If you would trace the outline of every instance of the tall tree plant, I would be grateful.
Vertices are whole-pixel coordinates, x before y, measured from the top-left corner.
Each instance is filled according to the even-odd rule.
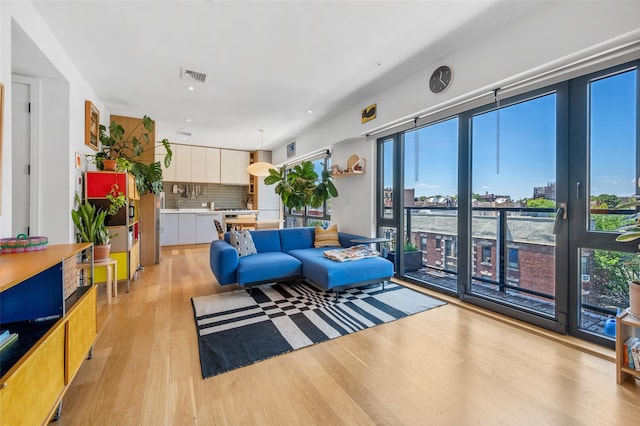
[[[269,175],[264,180],[265,184],[270,185],[276,184],[275,191],[280,197],[284,205],[289,208],[302,209],[306,206],[317,208],[321,206],[327,199],[338,197],[338,192],[332,181],[333,178],[327,170],[323,170],[320,176],[314,169],[314,164],[310,161],[304,161],[288,170],[283,166],[278,169],[269,169]]]

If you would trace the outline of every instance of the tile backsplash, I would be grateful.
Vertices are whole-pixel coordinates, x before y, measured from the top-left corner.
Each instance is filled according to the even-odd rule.
[[[210,202],[214,201],[216,209],[243,209],[247,207],[248,193],[248,186],[244,185],[198,184],[189,184],[182,182],[169,182],[165,181],[163,184],[163,189],[165,193],[165,208],[183,208],[187,209],[200,208],[205,208],[201,205],[206,202],[206,208],[209,208]],[[174,184],[178,192],[174,193]]]

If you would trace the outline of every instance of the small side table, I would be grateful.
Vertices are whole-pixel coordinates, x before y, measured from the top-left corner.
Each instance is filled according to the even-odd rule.
[[[390,238],[378,237],[373,237],[369,238],[362,238],[352,239],[351,242],[361,244],[377,244],[378,246],[378,251],[380,254],[380,256],[383,256],[382,243],[391,241],[391,239]]]
[[[107,299],[109,306],[112,302],[112,297],[117,298],[117,260],[110,257],[96,261],[94,261],[94,274],[95,272],[95,268],[100,267],[105,267],[106,269],[107,278],[105,283],[106,285]],[[86,269],[90,267],[89,263],[84,262],[77,265],[81,268]],[[113,297],[112,294],[112,287],[113,289]]]

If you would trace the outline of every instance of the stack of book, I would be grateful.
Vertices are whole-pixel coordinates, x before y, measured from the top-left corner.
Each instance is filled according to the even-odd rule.
[[[623,351],[623,362],[626,367],[640,371],[640,338],[636,337],[630,337],[625,341]]]
[[[10,333],[9,330],[2,330],[4,331],[0,331],[0,352],[1,352],[7,348],[18,339],[18,334],[16,333]]]

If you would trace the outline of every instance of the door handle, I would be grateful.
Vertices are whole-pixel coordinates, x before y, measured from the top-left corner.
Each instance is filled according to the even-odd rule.
[[[560,231],[559,227],[560,229],[561,222],[567,218],[566,207],[566,203],[559,203],[555,218],[553,227],[553,231],[552,231],[554,235],[558,235]]]

